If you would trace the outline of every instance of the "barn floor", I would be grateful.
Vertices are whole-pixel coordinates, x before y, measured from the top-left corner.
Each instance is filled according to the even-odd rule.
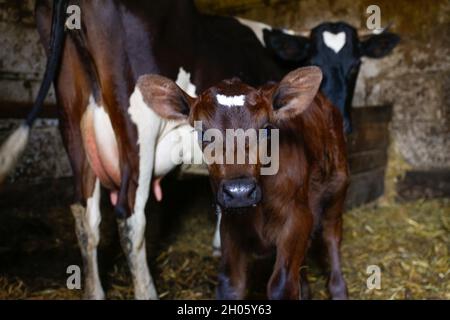
[[[388,173],[387,195],[376,203],[350,211],[345,214],[344,237],[342,251],[344,272],[351,299],[450,299],[450,199],[397,203],[392,190],[392,183],[398,172],[397,163],[393,160]],[[66,268],[70,265],[82,265],[75,237],[73,219],[68,208],[71,197],[70,180],[46,181],[36,186],[18,185],[9,186],[0,191],[0,299],[80,299],[81,291],[66,289]],[[147,240],[152,273],[155,279],[161,299],[213,299],[218,261],[211,254],[211,243],[215,225],[208,182],[204,177],[180,182],[169,178],[163,184],[166,201],[162,204],[152,203],[152,210],[148,218]],[[104,287],[109,299],[131,299],[133,295],[128,271],[118,243],[115,222],[111,211],[105,203],[102,224],[102,238],[99,251],[100,268]],[[326,299],[325,276],[319,264],[311,259],[308,263],[309,275],[314,299]],[[366,286],[366,268],[370,265],[377,265],[382,269],[380,290],[368,290]],[[264,291],[263,272],[254,281],[254,297],[259,298]]]

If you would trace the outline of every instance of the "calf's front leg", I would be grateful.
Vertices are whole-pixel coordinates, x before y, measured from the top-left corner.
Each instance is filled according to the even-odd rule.
[[[330,268],[330,273],[328,281],[328,288],[330,295],[333,300],[343,300],[348,299],[348,292],[345,280],[342,273],[341,266],[340,248],[342,237],[342,225],[343,223],[342,216],[345,204],[345,197],[348,186],[348,174],[342,174],[342,173],[336,176],[335,185],[338,190],[335,194],[334,198],[326,209],[323,215],[322,222],[323,229],[322,232],[322,237],[327,251]]]
[[[346,283],[343,276],[341,268],[340,246],[342,235],[342,220],[341,216],[336,218],[326,218],[323,222],[323,238],[327,250],[330,267],[330,273],[328,281],[328,288],[330,295],[333,300],[344,300],[348,299],[348,293]],[[337,204],[338,208],[342,206],[341,204]]]
[[[218,285],[216,295],[218,300],[239,300],[244,299],[246,291],[247,272],[248,258],[245,252],[238,246],[236,241],[228,231],[228,230],[221,225],[221,238],[222,242],[221,251],[222,257],[219,275],[218,276]],[[226,223],[226,219],[223,219],[221,224]]]
[[[277,243],[277,250],[275,266],[267,287],[267,294],[269,299],[278,300],[298,300],[300,297],[300,268],[305,257],[312,227],[312,216],[309,210],[305,208],[300,212],[291,210],[283,227],[281,228]]]

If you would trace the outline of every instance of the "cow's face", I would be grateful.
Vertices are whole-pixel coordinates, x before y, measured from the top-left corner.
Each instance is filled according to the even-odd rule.
[[[255,206],[260,202],[262,195],[260,184],[261,175],[265,172],[261,168],[268,164],[261,161],[261,148],[279,141],[271,141],[271,133],[283,121],[297,116],[309,107],[318,91],[322,78],[322,73],[318,67],[308,67],[296,70],[290,73],[278,84],[269,85],[256,89],[247,85],[236,79],[224,81],[202,93],[199,97],[194,99],[186,94],[169,79],[155,75],[141,77],[138,86],[146,102],[157,114],[167,119],[188,119],[193,126],[200,131],[199,140],[204,156],[209,168],[211,182],[219,205],[226,209],[242,208]]]
[[[386,32],[376,35],[372,35],[364,39],[359,39],[355,28],[343,22],[336,23],[324,23],[311,30],[310,38],[286,34],[279,30],[264,30],[264,38],[267,46],[281,61],[289,67],[298,67],[304,65],[315,65],[321,67],[323,74],[323,82],[320,89],[325,95],[341,112],[344,118],[344,128],[347,133],[352,132],[351,115],[351,105],[362,56],[374,58],[380,58],[390,53],[399,41],[399,37],[392,33]]]

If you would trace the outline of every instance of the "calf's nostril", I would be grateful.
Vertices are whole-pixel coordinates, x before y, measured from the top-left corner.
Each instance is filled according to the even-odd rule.
[[[231,199],[234,198],[235,194],[236,194],[236,188],[235,188],[232,186],[226,186],[226,184],[223,188],[224,195],[229,198]]]
[[[250,197],[254,195],[256,191],[256,184],[252,183],[252,184],[247,185],[245,189],[246,189],[245,196]]]

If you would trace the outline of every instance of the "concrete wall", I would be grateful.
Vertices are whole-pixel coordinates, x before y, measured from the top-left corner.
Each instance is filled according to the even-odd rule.
[[[9,0],[0,0],[0,100],[4,103],[8,101],[19,102],[32,102],[36,97],[45,68],[46,58],[37,33],[33,16],[34,0],[13,1]],[[40,179],[71,176],[71,170],[62,143],[57,120],[43,119],[36,122],[29,145],[15,172],[11,174],[10,182],[21,181],[35,181]],[[4,140],[11,131],[21,123],[17,119],[1,119],[0,124],[0,141]],[[53,90],[47,99],[48,102],[55,102]],[[0,105],[0,113],[2,108],[9,108],[5,105]]]
[[[393,136],[405,159],[414,167],[424,169],[448,167],[450,163],[450,3],[446,0],[421,1],[417,0],[289,0],[196,0],[202,11],[227,15],[236,15],[299,31],[307,30],[324,21],[347,21],[363,31],[366,19],[365,10],[369,4],[378,4],[381,8],[383,24],[394,22],[392,30],[402,36],[401,45],[388,57],[381,60],[365,59],[357,85],[354,102],[354,106],[394,104]],[[34,25],[33,12],[34,0],[0,0],[0,101],[32,101],[35,96],[44,70],[45,60]],[[70,175],[70,170],[61,150],[61,142],[57,130],[57,122],[42,122],[35,130],[38,140],[47,142],[31,146],[13,179],[29,179],[28,173],[39,173],[43,178],[58,175]],[[0,142],[17,122],[1,120],[0,125]],[[57,161],[48,157],[53,151],[63,156]],[[44,170],[35,165],[41,162],[46,164]],[[50,152],[39,152],[44,148],[52,146]],[[53,92],[48,101],[55,101]]]

